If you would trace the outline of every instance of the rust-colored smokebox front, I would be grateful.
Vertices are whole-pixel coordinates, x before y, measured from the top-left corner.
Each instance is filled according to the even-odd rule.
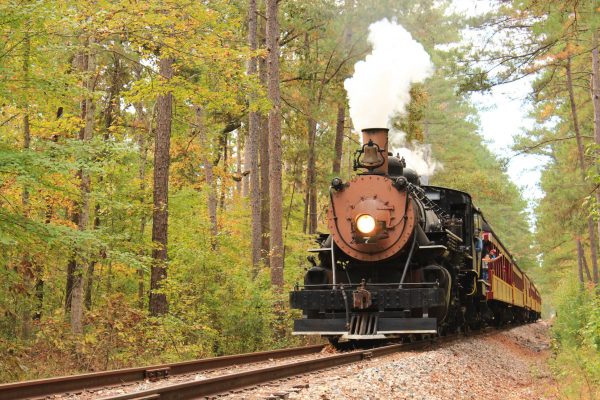
[[[362,261],[377,261],[384,260],[398,253],[407,243],[411,237],[417,220],[415,207],[407,192],[394,187],[394,182],[387,178],[388,166],[388,128],[363,129],[363,148],[357,162],[358,167],[367,169],[366,173],[358,175],[342,188],[332,192],[331,203],[328,213],[328,227],[337,246],[350,256]]]

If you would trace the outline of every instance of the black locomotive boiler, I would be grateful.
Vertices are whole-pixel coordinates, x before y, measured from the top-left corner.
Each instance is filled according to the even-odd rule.
[[[388,129],[363,129],[363,146],[356,154],[355,169],[363,171],[347,183],[334,177],[330,190],[330,205],[327,216],[329,234],[321,234],[318,241],[321,246],[310,251],[317,254],[308,258],[313,265],[306,273],[303,284],[290,293],[291,307],[303,311],[303,318],[294,321],[294,335],[322,335],[333,341],[343,338],[351,340],[378,339],[419,334],[438,334],[471,328],[476,329],[486,324],[514,321],[533,321],[540,317],[541,300],[537,289],[521,270],[473,203],[469,194],[446,188],[422,185],[416,172],[407,168],[403,159],[388,154]],[[489,260],[486,254],[493,249],[501,256],[496,260]]]

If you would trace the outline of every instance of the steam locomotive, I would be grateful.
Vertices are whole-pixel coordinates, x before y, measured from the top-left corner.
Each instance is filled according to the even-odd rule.
[[[484,325],[536,321],[541,315],[541,298],[533,283],[520,269],[467,193],[447,188],[422,185],[416,172],[406,167],[405,160],[388,154],[388,129],[363,129],[363,145],[356,153],[353,169],[363,171],[348,182],[333,178],[330,189],[330,205],[327,216],[329,234],[321,234],[318,239],[319,247],[309,250],[317,255],[308,257],[312,265],[306,272],[303,285],[297,285],[290,295],[291,307],[302,310],[302,318],[294,321],[294,335],[321,335],[336,343],[339,339],[362,340],[445,334],[461,330],[478,329]]]

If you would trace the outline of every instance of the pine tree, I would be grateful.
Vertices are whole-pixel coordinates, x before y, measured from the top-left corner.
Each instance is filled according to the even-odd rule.
[[[172,105],[173,97],[172,93],[168,92],[157,97],[157,122],[154,157],[154,185],[153,196],[154,202],[152,232],[152,240],[155,246],[152,252],[153,263],[151,273],[149,307],[151,315],[158,315],[166,313],[168,309],[166,294],[161,291],[163,282],[167,276],[168,217],[168,197],[171,135],[172,115]],[[160,74],[167,81],[173,78],[173,58],[169,55],[162,55],[159,64]]]

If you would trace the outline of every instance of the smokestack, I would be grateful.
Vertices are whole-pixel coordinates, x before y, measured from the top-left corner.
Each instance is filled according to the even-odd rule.
[[[388,173],[388,135],[389,129],[385,128],[369,128],[367,129],[363,129],[362,132],[363,145],[368,144],[370,141],[379,147],[380,152],[379,154],[383,157],[384,161],[382,165],[372,170],[373,173],[387,175]],[[367,156],[362,160],[367,162]]]

